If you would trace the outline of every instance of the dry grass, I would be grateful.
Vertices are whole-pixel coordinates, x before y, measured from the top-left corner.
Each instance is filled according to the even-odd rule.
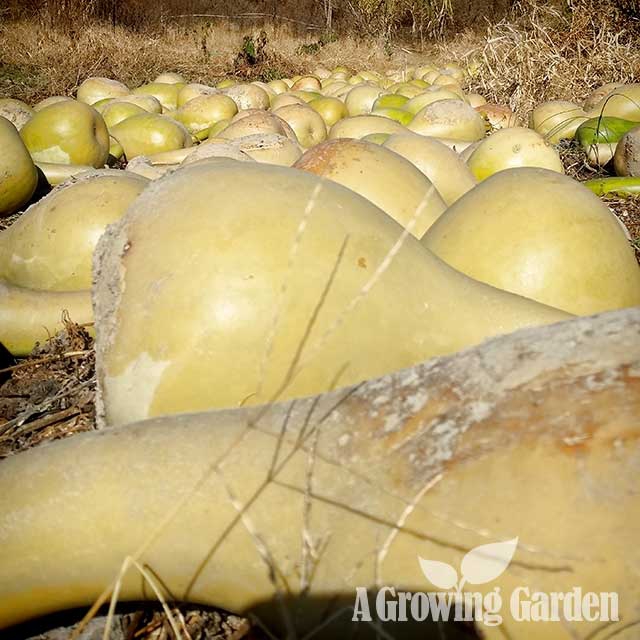
[[[180,620],[183,631],[180,637],[192,640],[267,640],[262,636],[257,634],[246,619],[204,607],[183,604],[178,607],[172,607],[172,616]],[[159,606],[150,603],[143,607],[125,604],[122,605],[122,612],[115,615],[109,636],[110,640],[173,640],[174,636],[165,614]],[[61,616],[55,628],[43,630],[36,625],[14,634],[10,633],[7,640],[69,640],[70,635],[77,628],[78,624],[72,624],[73,614],[65,616]],[[90,622],[81,636],[81,640],[94,640],[102,638],[107,620],[106,615],[98,615]]]
[[[609,81],[634,82],[640,78],[640,48],[638,44],[638,21],[630,18],[610,3],[597,0],[579,0],[572,3],[574,8],[569,14],[532,0],[520,0],[510,18],[488,27],[486,34],[481,38],[469,33],[438,46],[439,57],[477,63],[478,67],[471,87],[492,101],[508,105],[523,118],[536,104],[549,99],[565,99],[580,102],[594,89]]]
[[[537,102],[558,98],[580,101],[594,88],[611,81],[636,81],[640,76],[640,49],[637,45],[638,22],[622,14],[613,1],[574,0],[571,13],[563,13],[549,5],[530,0],[520,0],[508,18],[488,27],[485,34],[469,31],[424,47],[418,20],[414,24],[413,41],[389,43],[389,33],[379,30],[377,39],[363,37],[364,29],[354,17],[354,34],[319,43],[319,31],[302,31],[293,24],[280,22],[263,26],[267,34],[269,62],[255,69],[255,77],[266,79],[307,72],[320,65],[346,64],[354,68],[385,70],[435,60],[440,62],[453,60],[478,66],[470,86],[492,101],[509,105],[523,118]],[[70,94],[90,74],[117,78],[134,87],[164,71],[173,70],[183,73],[190,81],[210,84],[234,72],[233,62],[241,48],[244,34],[257,32],[247,23],[201,21],[156,23],[140,31],[101,22],[80,22],[75,27],[53,28],[44,20],[0,21],[0,93],[32,102],[51,94]],[[417,11],[420,3],[403,3]],[[303,52],[300,45],[317,43]]]
[[[243,37],[247,30],[238,26],[216,27],[202,23],[189,28],[170,25],[157,32],[138,32],[97,23],[74,32],[50,29],[38,23],[18,20],[0,26],[0,93],[32,103],[48,95],[71,94],[86,77],[93,75],[117,78],[130,86],[137,86],[168,70],[178,71],[191,81],[210,84],[234,72],[233,62],[241,48]],[[397,47],[395,54],[388,55],[383,48],[366,41],[348,37],[318,47],[317,53],[302,53],[299,46],[316,42],[318,35],[297,36],[287,27],[267,25],[267,53],[271,54],[270,67],[256,69],[256,74],[277,77],[308,71],[321,64],[328,65],[347,64],[356,68],[374,68],[382,70],[407,64],[407,54]]]
[[[129,0],[122,2],[115,0],[7,0],[6,16],[13,18],[31,18],[49,27],[72,29],[99,20],[115,25],[123,25],[136,30],[142,30],[175,20],[188,20],[190,16],[205,17],[208,21],[241,24],[246,28],[260,28],[265,22],[286,24],[300,32],[308,30],[346,35],[354,33],[383,38],[388,41],[401,30],[408,30],[415,36],[420,38],[441,36],[452,23],[454,15],[463,21],[468,18],[467,0],[232,0]],[[505,0],[483,0],[475,3],[482,11],[495,16],[497,7],[505,4]]]

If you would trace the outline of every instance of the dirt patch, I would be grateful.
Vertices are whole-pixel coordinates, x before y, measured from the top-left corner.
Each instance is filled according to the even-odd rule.
[[[255,633],[246,619],[220,611],[187,605],[178,607],[170,606],[173,621],[178,626],[184,637],[193,640],[261,640],[266,637]],[[122,605],[126,612],[114,615],[111,625],[110,640],[171,640],[174,636],[169,619],[158,605],[147,605],[136,611],[136,605]],[[9,640],[67,640],[72,632],[76,631],[79,625],[66,626],[64,620],[60,620],[49,630],[35,631],[35,625],[27,625],[9,636]],[[108,617],[102,614],[92,619],[79,633],[76,640],[102,640]],[[82,617],[82,613],[77,613],[78,619]]]
[[[589,161],[587,154],[581,145],[576,140],[562,140],[557,146],[566,174],[581,182],[591,179],[605,177],[609,175],[605,168],[592,165]]]
[[[83,327],[65,319],[65,330],[36,347],[30,356],[16,363],[6,351],[0,357],[0,459],[30,448],[45,441],[58,439],[95,428],[94,394],[95,390],[95,360],[92,339]]]

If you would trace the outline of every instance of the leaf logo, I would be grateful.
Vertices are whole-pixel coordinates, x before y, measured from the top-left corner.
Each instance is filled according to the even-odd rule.
[[[458,576],[456,570],[448,564],[440,561],[427,560],[419,556],[418,558],[423,573],[430,582],[437,587],[444,590],[448,590],[456,586],[458,581]]]
[[[461,570],[466,582],[473,584],[483,584],[494,580],[502,574],[507,568],[515,552],[518,542],[518,537],[504,542],[488,544],[479,546],[469,551],[462,560],[461,566]]]
[[[461,564],[462,578],[458,581],[458,572],[450,565],[443,562],[425,559],[419,556],[418,558],[421,569],[427,580],[440,589],[447,590],[454,588],[457,592],[461,591],[465,583],[474,584],[483,584],[496,579],[506,570],[514,555],[518,542],[518,537],[503,542],[481,545],[470,550],[463,558]]]

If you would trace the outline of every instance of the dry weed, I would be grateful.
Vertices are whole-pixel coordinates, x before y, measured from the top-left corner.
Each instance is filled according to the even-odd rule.
[[[623,15],[610,3],[587,0],[573,2],[573,10],[568,14],[534,0],[520,0],[512,16],[488,27],[485,36],[480,39],[470,33],[437,46],[435,50],[439,58],[460,60],[465,63],[478,65],[471,86],[491,101],[509,105],[519,116],[526,116],[535,105],[549,99],[564,99],[580,102],[594,89],[608,82],[633,82],[640,78],[640,50],[637,45],[637,23]]]
[[[49,95],[72,95],[80,83],[89,76],[104,76],[117,79],[132,87],[148,82],[163,71],[171,70],[181,73],[191,82],[213,84],[234,72],[234,60],[241,49],[244,35],[253,31],[237,26],[216,27],[203,23],[187,28],[173,25],[142,32],[96,23],[73,32],[52,29],[35,22],[19,21],[0,24],[0,94],[24,100],[31,104]],[[370,42],[349,37],[324,44],[314,53],[303,53],[299,46],[317,41],[317,34],[299,38],[288,27],[266,26],[267,53],[271,54],[272,67],[255,69],[255,76],[270,74],[273,78],[307,72],[319,65],[333,66],[343,63],[358,69],[371,68],[382,70],[403,64],[407,56],[400,50],[390,58],[380,46],[372,46]]]
[[[94,397],[95,385],[93,341],[84,328],[65,318],[65,329],[45,343],[36,347],[30,357],[15,363],[0,364],[0,458],[25,450],[45,441],[57,439],[95,428],[94,417]]]
[[[171,615],[181,620],[182,638],[193,640],[257,640],[259,636],[250,630],[249,622],[243,618],[201,606],[181,605],[172,609]],[[124,602],[120,607],[122,611],[114,616],[108,640],[173,640],[173,634],[166,615],[161,606],[150,603],[140,609],[140,605],[128,605]],[[18,638],[20,640],[69,640],[69,636],[76,629],[78,625],[64,626],[70,619],[63,617],[58,627],[40,632],[36,625]],[[107,615],[102,615],[95,618],[88,624],[84,632],[80,635],[79,640],[95,640],[102,637],[107,624]],[[11,633],[8,640],[17,640]]]

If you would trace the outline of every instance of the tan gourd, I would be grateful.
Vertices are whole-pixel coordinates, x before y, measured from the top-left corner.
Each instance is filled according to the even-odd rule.
[[[122,147],[128,161],[140,155],[149,155],[192,147],[192,139],[184,125],[166,116],[148,113],[143,113],[128,118],[115,125],[111,130],[111,135]]]
[[[446,205],[436,188],[426,175],[402,156],[379,145],[361,140],[335,139],[310,149],[295,163],[294,167],[334,181],[352,190],[371,201],[404,227],[411,223],[411,233],[419,239],[445,210]]]
[[[95,292],[98,370],[106,419],[112,424],[179,411],[262,402],[276,396],[297,397],[358,381],[479,342],[487,336],[566,318],[564,313],[481,284],[458,273],[430,254],[409,234],[397,248],[403,228],[371,203],[344,187],[301,171],[250,162],[215,159],[193,164],[151,184],[129,209],[125,218],[111,226],[99,244]],[[304,342],[297,366],[293,359]],[[287,379],[292,362],[295,375]]]
[[[463,141],[472,142],[483,138],[485,134],[485,124],[481,115],[466,103],[458,99],[447,99],[437,101],[429,104],[417,112],[412,122],[408,125],[408,129],[419,134],[442,138],[448,138]]]
[[[375,133],[386,133],[390,134],[399,133],[406,133],[407,129],[399,123],[393,120],[381,116],[371,115],[362,115],[342,119],[336,122],[330,129],[328,135],[328,139],[347,138],[353,138],[360,139],[367,135]]]
[[[86,104],[92,105],[107,98],[117,98],[130,94],[129,88],[119,81],[102,77],[89,77],[79,87],[77,93],[77,100]]]
[[[520,168],[501,171],[483,182],[448,209],[423,237],[423,244],[452,266],[474,278],[573,313],[584,315],[640,304],[640,270],[632,249],[615,215],[589,190],[571,178],[549,170],[536,168]]]
[[[37,341],[43,341],[58,330],[65,310],[75,322],[83,323],[92,321],[90,293],[93,251],[106,226],[118,219],[148,184],[148,180],[135,174],[111,170],[104,170],[84,174],[62,185],[30,207],[14,224],[0,233],[0,340],[15,356],[29,353]]]
[[[560,173],[564,173],[564,168],[557,150],[547,142],[543,136],[532,129],[515,127],[497,130],[487,138],[483,139],[469,156],[467,163],[477,180],[481,181],[498,172],[509,168],[524,167],[538,167],[548,169]]]
[[[400,135],[392,135],[382,142],[382,146],[401,155],[411,162],[429,178],[436,188],[447,206],[450,205],[476,185],[476,180],[470,170],[458,154],[442,142],[434,138],[407,133]]]
[[[543,136],[550,144],[556,144],[563,139],[573,139],[577,128],[589,118],[579,105],[568,101],[554,100],[542,103],[534,108],[530,115],[529,126]]]

